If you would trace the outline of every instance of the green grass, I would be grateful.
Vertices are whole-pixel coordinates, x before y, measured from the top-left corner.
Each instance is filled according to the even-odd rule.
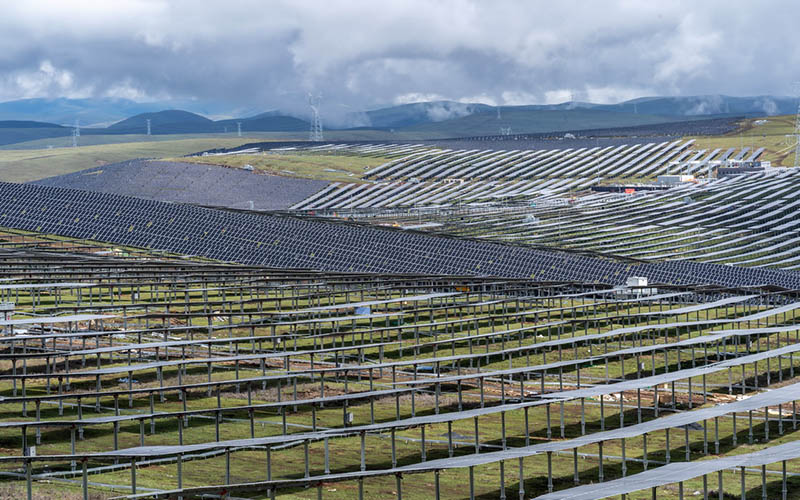
[[[196,163],[220,165],[240,168],[246,164],[250,164],[259,171],[277,175],[343,182],[361,182],[360,177],[365,171],[390,161],[388,158],[351,155],[317,154],[273,153],[262,154],[181,158],[173,160]]]
[[[218,147],[234,147],[253,140],[246,138],[224,138],[211,136],[201,138],[164,140],[83,146],[76,148],[67,147],[63,148],[18,150],[0,150],[0,181],[15,182],[26,182],[57,175],[61,175],[97,166],[136,158],[178,156]]]
[[[234,134],[181,134],[155,135],[149,136],[141,134],[98,135],[84,134],[78,140],[79,147],[100,145],[117,144],[176,141],[190,139],[221,140],[235,139],[241,142],[248,142],[256,140],[266,140],[266,134],[248,134],[240,139]],[[5,150],[15,150],[69,148],[73,145],[71,136],[63,137],[40,139],[11,144],[0,147],[0,151]]]
[[[794,147],[796,143],[794,138],[786,137],[787,134],[794,134],[795,115],[783,115],[749,119],[742,121],[738,130],[721,136],[714,136],[684,137],[688,140],[694,138],[696,142],[693,146],[694,150],[706,149],[711,150],[715,148],[736,148],[749,147],[754,148],[762,147],[766,148],[761,157],[762,160],[771,161],[773,166],[794,166]],[[756,121],[767,120],[764,124],[757,125]]]

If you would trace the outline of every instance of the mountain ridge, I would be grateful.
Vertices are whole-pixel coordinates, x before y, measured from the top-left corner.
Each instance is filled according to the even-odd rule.
[[[646,96],[615,104],[580,102],[502,106],[441,100],[403,104],[352,113],[345,117],[330,117],[327,122],[324,105],[321,111],[324,130],[358,131],[373,130],[381,137],[391,140],[395,133],[434,138],[497,135],[504,131],[518,134],[643,125],[716,117],[748,117],[795,113],[795,98],[768,95],[744,97],[717,95],[698,96]],[[274,110],[244,114],[239,118],[212,119],[212,114],[195,112],[203,103],[193,102],[194,108],[149,109],[160,103],[137,103],[123,99],[61,99],[32,99],[0,103],[0,131],[0,144],[10,144],[37,139],[37,129],[42,138],[69,135],[75,120],[64,122],[34,118],[37,113],[52,114],[72,112],[77,116],[89,109],[107,105],[117,110],[144,111],[130,114],[103,127],[82,127],[82,133],[89,135],[142,134],[147,133],[147,119],[151,119],[151,133],[155,135],[176,134],[230,133],[237,131],[237,122],[241,122],[242,132],[266,132],[305,133],[310,127],[309,122],[296,114]],[[42,111],[50,105],[56,110]]]

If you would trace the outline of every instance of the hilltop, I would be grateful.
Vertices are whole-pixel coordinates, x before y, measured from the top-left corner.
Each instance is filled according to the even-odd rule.
[[[373,140],[386,141],[440,139],[499,135],[504,133],[521,134],[553,133],[674,123],[711,118],[768,116],[795,113],[794,98],[769,96],[739,97],[710,95],[677,97],[644,97],[616,104],[603,104],[576,102],[540,105],[500,106],[450,101],[434,101],[403,104],[347,114],[344,118],[327,117],[323,106],[322,115],[326,137],[333,140]],[[137,111],[107,125],[82,128],[81,133],[87,136],[112,136],[146,134],[149,119],[153,136],[176,134],[215,134],[236,133],[239,122],[243,134],[265,133],[277,135],[265,137],[281,140],[304,140],[310,125],[306,118],[275,110],[259,113],[242,114],[240,118],[213,119],[213,114],[196,112],[197,105],[188,108],[148,109],[159,103],[140,104],[122,100],[79,100],[59,99],[53,100],[31,99],[0,104],[0,119],[7,119],[5,126],[0,126],[0,145],[19,144],[29,141],[70,136],[74,120],[64,122],[29,119],[35,117],[60,116],[71,113],[84,124],[88,112],[95,120],[99,117],[97,110],[108,109],[107,117],[129,110]],[[123,137],[105,142],[124,142]]]

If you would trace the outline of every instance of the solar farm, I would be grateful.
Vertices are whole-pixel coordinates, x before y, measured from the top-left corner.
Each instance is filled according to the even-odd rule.
[[[539,146],[541,138],[403,143],[260,144],[161,161],[136,160],[20,184],[0,182],[0,394],[1,498],[59,498],[546,499],[799,498],[800,474],[800,263],[796,168],[749,168],[763,160],[778,163],[783,152],[756,145],[705,147],[709,139],[667,136]],[[335,159],[309,177],[285,165],[308,167],[327,157]]]

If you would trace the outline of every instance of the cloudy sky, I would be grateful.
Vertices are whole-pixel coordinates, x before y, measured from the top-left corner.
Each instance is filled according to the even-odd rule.
[[[574,96],[576,100],[611,103],[645,95],[688,95],[722,93],[731,95],[792,94],[792,82],[800,79],[800,46],[792,37],[800,7],[796,1],[574,1],[366,0],[362,1],[168,0],[25,0],[0,3],[0,101],[37,97],[123,97],[139,101],[190,99],[252,109],[300,109],[308,91],[322,92],[326,109],[358,110],[423,100],[443,99],[504,105],[563,102]]]

